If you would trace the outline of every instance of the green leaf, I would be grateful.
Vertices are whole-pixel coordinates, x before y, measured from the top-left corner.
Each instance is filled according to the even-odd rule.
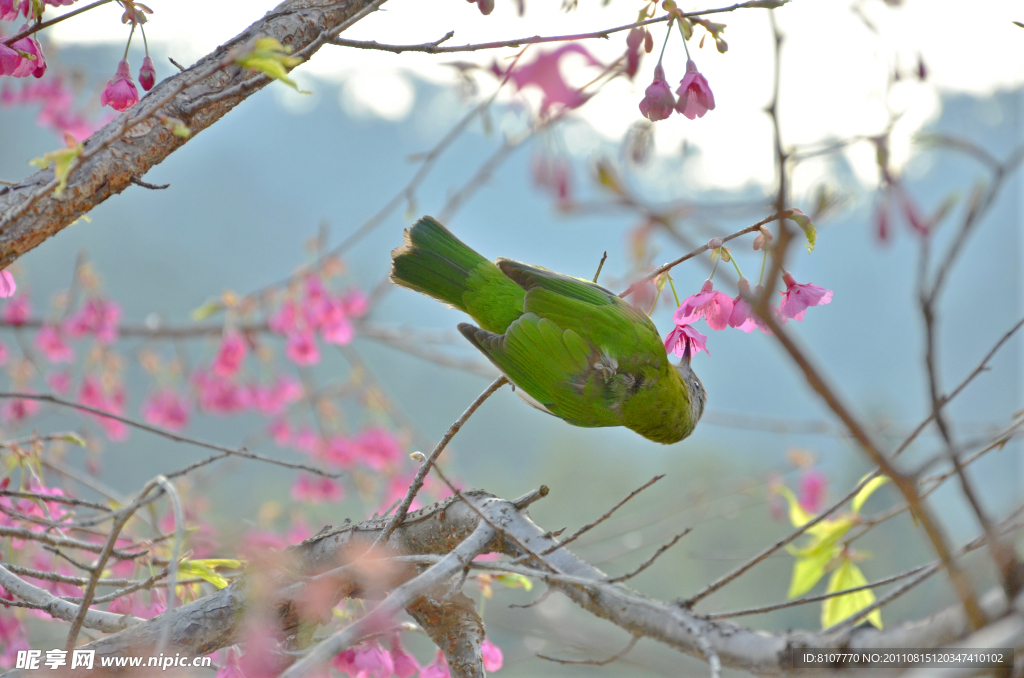
[[[219,589],[226,587],[230,582],[214,570],[218,567],[225,567],[235,569],[241,567],[241,561],[226,559],[206,559],[204,560],[190,560],[180,563],[178,568],[179,576],[186,577],[199,577],[209,582]]]
[[[798,557],[794,563],[791,582],[787,596],[791,599],[800,596],[813,588],[824,575],[825,569],[836,553],[827,551],[806,556]]]
[[[861,508],[865,502],[873,493],[876,489],[890,480],[887,476],[877,476],[866,483],[854,497],[852,501],[852,508],[855,513],[859,513]],[[866,476],[858,482],[862,482]]]
[[[219,299],[211,299],[192,311],[191,316],[194,321],[199,321],[207,318],[211,316],[223,307]]]
[[[844,620],[854,616],[859,612],[874,603],[876,597],[872,590],[868,589],[863,590],[827,599],[823,602],[821,620],[823,628],[828,628]],[[831,575],[827,590],[829,593],[865,585],[868,583],[860,568],[849,559],[844,557],[842,563]],[[879,628],[883,627],[880,610],[876,609],[866,616],[867,621]]]
[[[73,137],[66,135],[67,147],[44,154],[42,157],[31,160],[29,164],[44,170],[52,164],[54,168],[55,177],[59,182],[53,193],[54,197],[59,197],[66,188],[72,162],[82,153],[83,147],[81,143],[76,143]]]
[[[86,447],[87,445],[86,441],[79,434],[72,432],[68,432],[61,435],[60,440],[72,443],[78,445],[82,447]]]
[[[498,582],[509,588],[521,588],[527,591],[532,590],[533,586],[532,581],[525,576],[517,573],[505,573],[493,575],[493,579]]]
[[[786,499],[789,509],[789,517],[791,522],[794,527],[801,527],[812,520],[814,516],[805,511],[800,505],[799,501],[793,492],[787,487],[783,485],[779,485],[776,490],[779,493]]]
[[[813,251],[816,243],[816,230],[815,225],[811,222],[810,218],[798,210],[793,209],[789,218],[799,225],[804,232],[807,239],[807,246],[808,252]]]
[[[301,92],[297,83],[288,77],[288,71],[303,62],[302,58],[288,56],[292,48],[283,46],[277,39],[270,37],[265,37],[256,40],[251,50],[235,57],[235,63],[247,68],[260,72],[271,78],[279,80],[289,85],[297,91]]]

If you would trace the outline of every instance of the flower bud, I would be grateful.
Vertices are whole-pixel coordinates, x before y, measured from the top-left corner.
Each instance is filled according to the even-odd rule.
[[[710,249],[717,249],[723,247],[723,240],[719,237],[715,237],[708,241],[707,247]]]
[[[718,52],[723,54],[728,51],[728,43],[724,39],[716,38],[716,47]]]
[[[410,459],[419,463],[422,463],[426,461],[426,457],[421,451],[415,451],[409,454]]]

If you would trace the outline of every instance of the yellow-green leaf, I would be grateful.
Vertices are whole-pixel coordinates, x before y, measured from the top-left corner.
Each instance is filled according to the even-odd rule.
[[[887,476],[877,476],[866,483],[854,497],[852,501],[852,508],[854,513],[858,513],[867,499],[871,496],[876,489],[890,480]],[[866,476],[858,482],[862,482]]]
[[[789,510],[789,517],[794,527],[801,527],[812,520],[814,517],[803,509],[794,493],[787,487],[780,484],[775,490],[784,496],[788,504]]]
[[[192,311],[191,316],[194,321],[199,321],[207,318],[211,316],[222,308],[220,300],[216,299],[211,299]]]
[[[197,577],[204,579],[219,589],[224,588],[229,584],[228,580],[214,570],[218,567],[226,567],[234,569],[240,567],[242,561],[225,559],[207,559],[205,560],[191,560],[180,563],[178,568],[179,576],[184,578]]]
[[[82,447],[86,447],[87,443],[79,434],[72,432],[68,432],[60,436],[61,440],[72,443],[78,445]]]
[[[787,596],[791,599],[802,595],[813,588],[824,575],[826,566],[836,554],[831,552],[822,552],[799,557],[795,560],[789,590]]]
[[[532,590],[533,586],[532,581],[525,576],[517,573],[502,573],[493,575],[493,579],[509,588],[521,588],[527,591]]]
[[[55,176],[59,183],[52,194],[58,198],[66,188],[72,162],[81,154],[83,147],[81,143],[74,143],[73,137],[67,137],[69,142],[66,147],[45,154],[41,157],[31,160],[30,164],[44,169],[53,164]]]
[[[823,629],[827,628],[853,616],[873,603],[877,598],[871,589],[864,589],[863,590],[827,599],[823,603],[821,619]],[[833,572],[828,585],[827,592],[834,592],[866,585],[868,582],[859,567],[847,558],[843,558],[842,564]],[[882,624],[880,610],[876,609],[866,616],[866,620],[881,630]]]
[[[816,243],[816,230],[815,226],[811,221],[809,217],[798,210],[793,210],[789,218],[800,226],[804,232],[807,240],[807,248],[809,252],[813,251]]]
[[[297,83],[288,77],[288,71],[301,63],[301,58],[289,56],[292,48],[283,46],[277,39],[270,37],[264,37],[255,41],[251,50],[235,57],[235,62],[244,67],[263,73],[269,77],[282,81],[298,91],[300,91]]]

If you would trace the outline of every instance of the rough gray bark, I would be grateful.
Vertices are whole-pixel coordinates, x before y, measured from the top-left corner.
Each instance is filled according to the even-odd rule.
[[[482,665],[481,645],[485,634],[483,622],[477,613],[475,602],[460,591],[445,598],[443,590],[440,595],[434,594],[423,596],[406,609],[410,615],[425,629],[432,640],[445,654],[452,674],[458,678],[482,678],[485,674]]]
[[[229,52],[257,37],[274,37],[307,59],[340,27],[374,1],[370,0],[286,0],[260,20],[186,70],[161,82],[137,104],[89,138],[84,145],[86,153],[108,143],[74,171],[61,198],[53,197],[53,169],[42,170],[14,185],[0,189],[0,269],[64,228],[111,196],[122,191],[169,155],[219,119],[243,100],[270,82],[266,77],[233,64],[218,68]],[[159,121],[156,113],[181,120],[192,130],[192,137],[185,139],[174,136],[168,126]],[[124,130],[125,117],[146,119]]]

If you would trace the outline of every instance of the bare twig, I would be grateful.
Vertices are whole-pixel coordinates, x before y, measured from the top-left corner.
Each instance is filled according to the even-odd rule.
[[[542,659],[553,662],[566,665],[578,665],[605,666],[615,662],[626,656],[636,645],[639,640],[639,636],[633,636],[628,644],[620,651],[604,660],[572,660],[556,658],[541,654],[535,655]]]
[[[231,448],[203,441],[176,433],[107,411],[47,394],[41,394],[10,392],[0,392],[0,398],[24,399],[45,402],[86,412],[118,421],[135,428],[167,438],[171,440],[221,452],[227,455],[237,456],[283,467],[303,471],[330,478],[337,478],[341,474],[332,474],[317,468],[302,464],[282,461],[258,454],[249,452],[243,448]]]
[[[483,402],[508,381],[506,377],[502,376],[497,379],[482,392],[467,409],[451,426],[419,468],[405,497],[395,513],[389,520],[385,528],[375,542],[375,546],[386,542],[390,536],[404,519],[416,495],[422,487],[425,477],[447,445],[469,418]]]
[[[617,577],[606,579],[607,583],[619,583],[627,580],[639,574],[651,565],[664,553],[692,531],[692,527],[688,527],[682,532],[673,537],[669,542],[659,547],[651,557],[632,571],[626,574]]]

